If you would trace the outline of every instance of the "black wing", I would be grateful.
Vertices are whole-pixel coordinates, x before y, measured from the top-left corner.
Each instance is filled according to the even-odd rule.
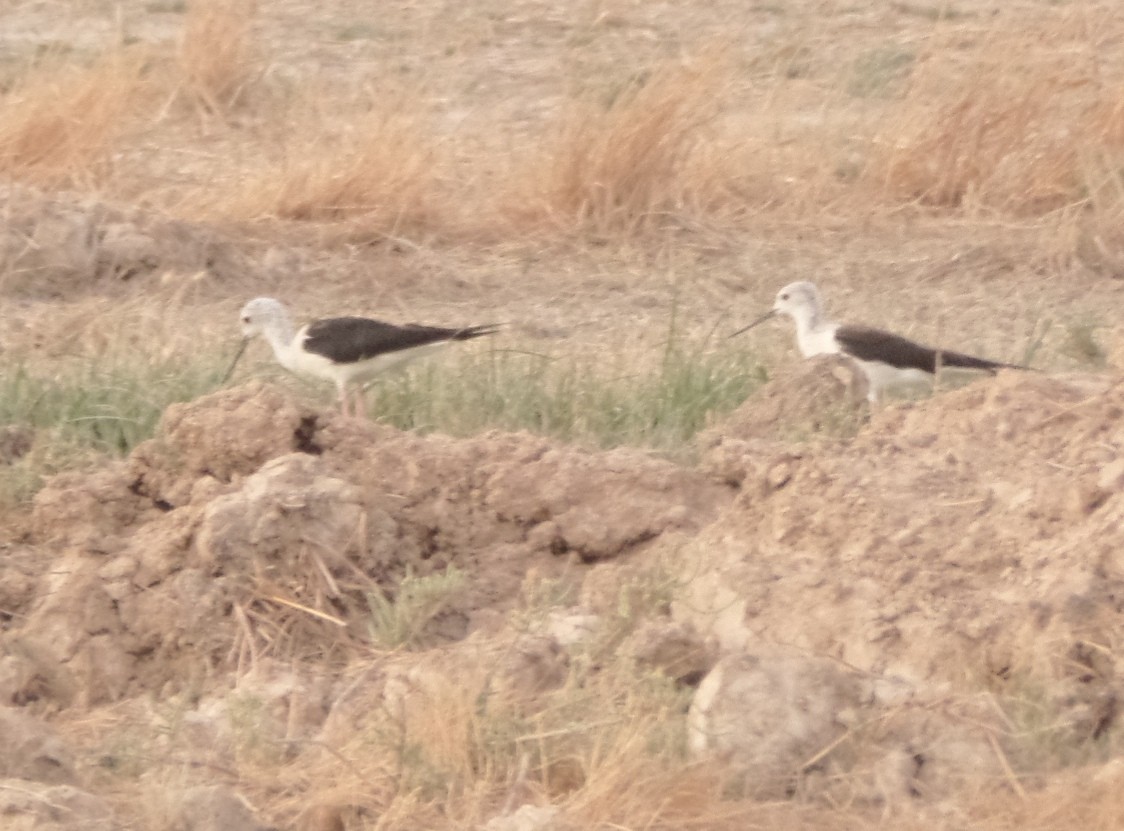
[[[940,366],[975,369],[993,372],[1001,368],[1024,368],[1016,365],[988,360],[952,351],[928,347],[892,333],[870,328],[854,326],[841,326],[835,333],[836,339],[846,353],[859,360],[880,361],[901,368],[911,368],[930,373],[936,372],[939,357]]]
[[[493,333],[497,327],[493,325],[476,326],[457,329],[412,324],[400,326],[372,319],[356,317],[340,317],[316,321],[307,327],[303,348],[307,351],[324,356],[335,363],[354,363],[380,355],[452,340],[466,340]]]

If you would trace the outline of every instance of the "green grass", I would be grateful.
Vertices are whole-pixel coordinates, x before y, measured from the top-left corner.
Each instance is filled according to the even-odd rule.
[[[1079,706],[1073,701],[1057,694],[1057,680],[1036,678],[1027,673],[1016,673],[995,690],[996,700],[1010,726],[1004,744],[1016,770],[1025,774],[1037,774],[1066,768],[1083,767],[1102,764],[1119,755],[1121,742],[1118,729],[1110,729],[1114,721],[1114,705],[1108,705],[1104,713],[1110,718],[1098,733],[1096,719],[1088,720],[1090,708]],[[1096,696],[1091,695],[1089,700],[1096,702]]]
[[[35,439],[30,453],[11,464],[0,466],[0,502],[19,503],[33,496],[45,476],[105,456],[123,456],[154,433],[164,409],[172,403],[190,400],[217,388],[224,369],[221,359],[182,360],[148,363],[127,359],[73,364],[52,373],[39,372],[22,364],[0,368],[0,425],[14,425],[34,431]]]
[[[151,14],[185,14],[187,10],[187,5],[186,0],[154,0],[144,6],[145,11]]]
[[[334,32],[334,39],[340,41],[348,42],[377,39],[379,36],[379,31],[373,24],[361,21],[357,21],[337,28]]]
[[[680,453],[711,419],[736,407],[766,378],[763,368],[749,353],[730,349],[711,349],[708,341],[692,342],[674,339],[667,344],[655,366],[645,371],[626,366],[626,360],[609,352],[596,359],[498,348],[447,356],[414,366],[410,372],[387,376],[373,384],[373,417],[402,429],[468,435],[490,429],[525,430],[559,439],[604,448],[625,445],[647,447],[671,453]]]
[[[74,366],[52,375],[41,374],[20,365],[0,372],[0,424],[19,424],[51,432],[53,438],[66,444],[112,455],[123,455],[152,435],[165,408],[171,403],[185,401],[217,389],[223,370],[221,360],[190,363],[181,360],[150,364],[114,363],[107,365],[92,363]]]

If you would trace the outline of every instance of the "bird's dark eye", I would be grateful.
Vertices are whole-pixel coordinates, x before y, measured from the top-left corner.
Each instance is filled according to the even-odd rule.
[[[781,301],[786,301],[790,298],[789,297],[788,293],[782,293],[780,297]]]
[[[251,322],[251,320],[250,316],[246,315],[242,317],[242,322],[247,324]]]

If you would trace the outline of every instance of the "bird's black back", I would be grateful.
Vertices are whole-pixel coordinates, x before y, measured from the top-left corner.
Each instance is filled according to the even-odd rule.
[[[303,347],[307,351],[324,356],[335,363],[354,363],[381,355],[450,340],[467,340],[494,332],[497,327],[490,325],[469,327],[458,329],[410,324],[402,326],[363,317],[338,317],[316,321],[307,327]]]
[[[912,368],[932,374],[936,373],[938,362],[941,366],[981,370],[993,372],[1001,368],[1023,368],[1016,365],[988,360],[953,351],[928,347],[892,333],[876,329],[857,326],[840,326],[835,333],[836,339],[845,352],[858,360],[879,361],[904,369]]]

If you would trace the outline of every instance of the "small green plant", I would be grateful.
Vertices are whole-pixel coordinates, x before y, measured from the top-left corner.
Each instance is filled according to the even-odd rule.
[[[1053,320],[1047,317],[1039,316],[1032,321],[1028,334],[1026,345],[1021,355],[1015,362],[1028,367],[1033,365],[1035,359],[1042,349],[1046,338],[1053,326]]]
[[[564,575],[557,577],[546,577],[536,580],[528,580],[524,582],[520,606],[509,615],[510,624],[519,631],[531,631],[539,629],[552,612],[576,605],[580,594],[580,580],[568,575]]]
[[[240,760],[263,764],[277,764],[284,758],[286,746],[282,738],[284,734],[283,723],[278,721],[262,698],[254,694],[233,692],[226,699],[226,717],[232,736],[235,753]]]
[[[931,3],[897,2],[890,3],[892,8],[902,14],[924,18],[933,21],[946,21],[976,16],[974,12],[965,12],[955,8],[949,2]]]
[[[915,54],[888,46],[869,51],[859,56],[853,64],[847,92],[854,97],[866,98],[891,96],[902,80],[908,76],[915,61]]]
[[[622,580],[618,588],[615,607],[607,614],[597,640],[592,645],[592,649],[601,656],[597,661],[614,654],[621,643],[644,621],[669,616],[672,601],[681,579],[662,563],[656,563],[652,567],[630,574]]]
[[[425,645],[428,625],[450,607],[450,602],[465,584],[465,574],[450,564],[445,571],[420,577],[408,574],[401,580],[392,598],[381,592],[370,592],[367,597],[371,615],[368,628],[372,642],[385,649],[414,649]]]
[[[371,40],[377,38],[379,34],[378,30],[373,24],[365,22],[354,22],[337,29],[334,34],[337,41],[350,42],[364,40]]]
[[[1062,349],[1066,354],[1084,364],[1097,368],[1101,368],[1105,366],[1107,359],[1106,352],[1097,339],[1096,334],[1097,325],[1093,322],[1088,320],[1070,322],[1065,328],[1066,334],[1066,342]]]
[[[185,14],[187,10],[187,4],[186,0],[153,0],[144,6],[145,11],[151,14]]]

